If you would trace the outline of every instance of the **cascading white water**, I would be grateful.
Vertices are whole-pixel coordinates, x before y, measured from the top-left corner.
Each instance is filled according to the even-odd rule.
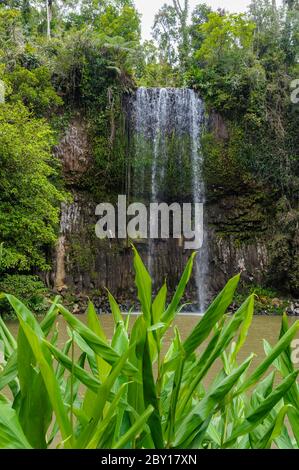
[[[204,121],[204,110],[202,101],[197,97],[194,91],[190,90],[191,94],[191,108],[192,116],[191,120],[192,124],[190,129],[192,146],[191,154],[192,168],[192,179],[193,201],[205,204],[205,186],[202,172],[203,164],[203,156],[201,144],[201,134]],[[206,280],[208,272],[208,250],[207,233],[204,229],[203,238],[203,245],[198,254],[196,260],[196,264],[197,276],[196,274],[200,313],[203,313],[206,306]]]
[[[200,140],[204,123],[204,108],[202,100],[191,89],[159,88],[138,88],[134,105],[135,109],[135,184],[134,197],[141,197],[149,202],[169,202],[164,199],[171,192],[170,199],[174,200],[176,188],[169,188],[172,184],[177,186],[177,195],[182,198],[183,194],[189,194],[193,202],[205,203],[205,188],[202,173],[202,167],[203,161]],[[196,280],[198,289],[199,309],[203,312],[206,301],[206,280],[208,268],[207,236],[204,232],[204,245],[200,250],[197,259],[197,271]],[[154,240],[149,240],[148,263],[149,270],[153,275],[153,262]],[[168,176],[171,171],[176,171],[175,181]],[[175,202],[187,202],[176,198]]]

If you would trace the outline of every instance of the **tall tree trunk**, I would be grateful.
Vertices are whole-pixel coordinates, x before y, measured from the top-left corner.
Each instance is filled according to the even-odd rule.
[[[46,5],[47,23],[47,36],[49,40],[51,37],[51,29],[52,11],[52,0],[46,0]]]
[[[182,6],[179,0],[173,0],[173,4],[179,19],[180,23],[180,32],[181,36],[180,51],[179,51],[181,66],[184,69],[186,69],[187,65],[189,50],[189,41],[188,24],[189,4],[189,0],[184,0],[184,5]]]

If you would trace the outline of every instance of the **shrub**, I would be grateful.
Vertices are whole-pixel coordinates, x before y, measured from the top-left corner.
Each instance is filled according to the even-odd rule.
[[[50,115],[53,111],[57,110],[57,107],[63,104],[63,100],[56,93],[51,83],[51,71],[45,66],[35,68],[31,71],[23,67],[17,66],[6,78],[12,90],[11,101],[15,102],[22,101],[35,115],[40,116]]]
[[[0,262],[0,272],[4,273],[15,272],[23,273],[38,269],[44,271],[50,269],[46,253],[56,242],[59,223],[60,203],[66,198],[66,194],[59,189],[59,164],[57,160],[51,153],[55,141],[53,132],[43,119],[33,118],[24,105],[19,102],[15,104],[4,103],[0,109],[0,160],[1,170],[0,193],[0,222],[1,230],[0,241],[4,242],[3,256]]]
[[[48,302],[46,302],[45,297],[48,292],[47,288],[38,276],[24,275],[19,274],[7,275],[0,279],[0,291],[2,291],[17,297],[35,314],[46,314]],[[3,299],[0,302],[0,314],[13,314],[14,310],[10,306],[7,300]]]

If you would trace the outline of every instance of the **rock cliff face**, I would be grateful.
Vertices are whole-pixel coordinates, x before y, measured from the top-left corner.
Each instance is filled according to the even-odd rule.
[[[57,156],[62,160],[64,174],[68,181],[74,185],[75,183],[80,181],[80,179],[92,165],[92,158],[88,136],[88,125],[78,114],[71,122],[57,149]]]
[[[214,188],[207,192],[206,212],[209,250],[209,267],[207,281],[207,290],[210,297],[223,286],[229,278],[239,272],[243,272],[243,280],[254,285],[267,284],[295,294],[299,291],[298,273],[299,260],[298,213],[284,206],[282,201],[278,203],[268,194],[258,189],[245,190],[243,194],[231,193],[222,193]],[[131,249],[125,240],[98,240],[95,235],[95,225],[97,221],[95,210],[98,202],[87,189],[80,184],[85,174],[93,170],[93,161],[88,138],[87,124],[78,117],[72,121],[68,130],[57,149],[57,153],[62,161],[67,186],[73,198],[72,202],[63,205],[62,210],[59,240],[57,246],[52,277],[52,287],[56,290],[76,299],[88,296],[94,299],[99,311],[105,311],[107,307],[104,300],[106,287],[116,295],[126,308],[136,299]],[[162,241],[156,244],[153,266],[157,288],[167,277],[168,287],[173,291],[183,271],[190,252],[185,251],[177,239],[166,243]],[[192,302],[196,300],[196,283],[193,277],[185,299]],[[138,242],[137,246],[142,256],[147,259],[148,248],[146,243]],[[215,118],[222,134],[226,132],[221,123]],[[286,271],[290,274],[286,280]]]
[[[209,232],[210,258],[210,286],[213,291],[218,291],[225,283],[228,279],[237,273],[241,272],[243,281],[255,285],[265,284],[267,280],[267,276],[270,265],[270,251],[269,244],[270,240],[266,225],[259,220],[254,220],[253,208],[244,209],[244,202],[242,197],[234,196],[226,196],[221,201],[210,204],[208,208]]]

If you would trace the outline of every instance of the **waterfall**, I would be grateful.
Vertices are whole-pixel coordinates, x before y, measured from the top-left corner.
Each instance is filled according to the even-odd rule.
[[[204,107],[202,101],[193,90],[169,88],[138,88],[133,104],[135,147],[133,163],[132,199],[142,200],[148,203],[153,202],[205,202],[205,188],[202,173],[202,167],[203,161],[200,140],[204,123]],[[205,306],[206,286],[206,280],[208,268],[207,236],[204,232],[204,245],[199,251],[196,266],[196,280],[198,295],[198,307],[202,312]],[[150,240],[148,250],[148,267],[151,274],[155,278],[154,255],[156,240]]]
[[[192,170],[192,179],[193,201],[205,204],[205,186],[202,173],[203,161],[203,157],[201,145],[201,133],[204,120],[203,107],[203,103],[196,95],[194,91],[190,91],[191,95],[190,101],[191,105],[191,110],[192,115],[191,120],[192,124],[190,129],[192,146],[191,154]],[[207,232],[204,228],[203,239],[203,245],[198,254],[196,260],[196,275],[200,313],[203,313],[206,306],[206,282],[208,271],[208,249]]]

